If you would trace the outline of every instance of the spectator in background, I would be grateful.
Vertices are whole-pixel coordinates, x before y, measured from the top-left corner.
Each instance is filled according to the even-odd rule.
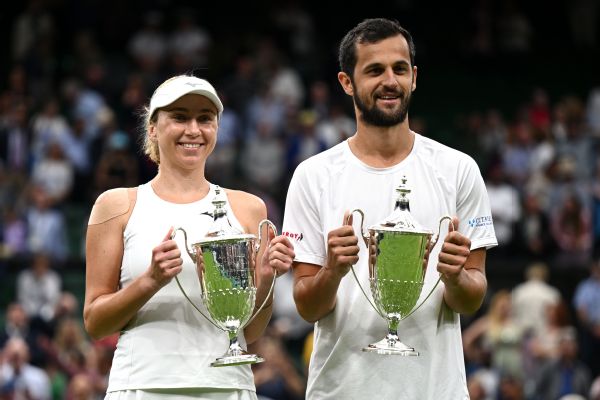
[[[224,187],[230,186],[235,183],[236,168],[238,163],[238,153],[243,137],[243,127],[241,119],[236,111],[228,108],[228,98],[224,95],[219,94],[224,105],[224,110],[221,116],[220,121],[217,142],[214,150],[206,165],[206,173],[209,178],[216,183]]]
[[[477,136],[478,146],[482,152],[482,156],[487,160],[494,160],[501,154],[502,154],[507,143],[508,133],[508,129],[502,113],[496,109],[490,109],[485,114],[482,126]]]
[[[73,187],[75,172],[73,166],[65,156],[63,147],[57,142],[50,142],[42,159],[33,168],[31,179],[32,184],[43,188],[50,202],[51,206],[61,205],[69,196]]]
[[[30,342],[34,342],[35,338],[31,335],[30,322],[23,306],[17,302],[13,302],[8,304],[6,308],[5,319],[2,332],[0,334],[0,348],[4,347],[4,346],[8,340],[14,337],[21,338]]]
[[[335,102],[329,107],[329,113],[326,118],[320,121],[316,127],[317,135],[325,144],[328,149],[352,136],[356,131],[356,125],[355,120],[349,117],[344,111],[342,104]]]
[[[50,400],[51,396],[51,390],[49,378],[44,370],[29,364],[29,348],[26,342],[20,338],[11,338],[6,344],[3,349],[0,359],[0,394],[15,399]]]
[[[476,320],[463,331],[463,340],[467,364],[471,354],[478,354],[480,348],[489,354],[490,365],[500,376],[508,374],[514,377],[523,378],[522,341],[525,332],[514,318],[512,312],[512,301],[510,292],[502,289],[493,295],[488,311]]]
[[[598,259],[590,265],[590,274],[588,278],[579,283],[575,291],[573,301],[581,330],[581,340],[582,358],[590,368],[595,377],[600,374],[600,259]]]
[[[600,376],[598,376],[593,382],[591,387],[589,396],[589,400],[600,400]]]
[[[550,215],[551,231],[554,241],[557,245],[559,250],[557,263],[563,266],[581,267],[585,265],[590,259],[593,241],[592,235],[591,216],[589,210],[584,202],[577,193],[570,191],[566,191],[560,203],[556,204],[554,210]]]
[[[37,163],[45,157],[46,150],[50,143],[54,142],[61,143],[69,133],[70,128],[66,118],[60,112],[60,105],[57,98],[51,97],[45,101],[40,112],[36,113],[32,118],[31,123],[31,131],[32,135],[31,142],[31,149],[33,164]]]
[[[49,256],[53,261],[62,262],[66,260],[68,256],[68,247],[65,220],[63,215],[59,210],[51,208],[51,199],[46,192],[44,188],[37,186],[31,187],[31,202],[26,214],[28,235],[28,248],[31,253],[43,252]]]
[[[575,163],[574,180],[585,180],[590,178],[594,169],[589,167],[593,164],[593,152],[594,146],[590,128],[587,126],[585,116],[585,107],[582,100],[573,96],[569,96],[563,100],[566,114],[565,119],[566,137],[556,143],[557,156],[561,158],[568,157]]]
[[[254,380],[258,397],[265,396],[269,399],[276,400],[299,400],[304,399],[305,387],[305,378],[297,370],[290,356],[286,350],[281,340],[278,336],[274,335],[272,330],[268,330],[262,337],[251,346],[251,351],[263,356],[267,362],[253,365]]]
[[[24,219],[17,211],[15,206],[10,206],[3,210],[2,217],[2,247],[0,251],[2,257],[11,258],[17,258],[25,255],[27,248],[27,237],[26,224]]]
[[[17,286],[16,295],[18,300],[23,306],[30,319],[38,318],[47,323],[54,318],[55,309],[59,299],[62,282],[61,277],[51,267],[51,259],[47,254],[41,253],[34,254],[31,266],[21,271],[17,277]]]
[[[222,83],[223,92],[231,109],[237,113],[245,121],[248,106],[254,98],[259,87],[259,82],[256,70],[256,61],[250,55],[242,54],[237,57],[234,63],[235,69],[232,75],[226,77]],[[244,130],[247,127],[243,126]]]
[[[194,14],[195,9],[185,8],[178,11],[176,17],[176,24],[167,41],[167,47],[166,51],[169,56],[172,70],[177,73],[182,73],[190,70],[194,68],[206,68],[208,63],[208,57],[211,44],[211,38],[207,31],[203,29],[197,24]]]
[[[98,398],[98,394],[94,390],[93,382],[89,376],[83,373],[75,375],[69,382],[68,389],[66,395],[65,400],[95,400]]]
[[[142,16],[142,26],[131,36],[128,46],[129,55],[141,71],[148,85],[154,85],[158,77],[157,75],[163,63],[167,53],[168,45],[167,38],[162,30],[164,17],[161,11],[154,10],[146,11]]]
[[[600,145],[597,151],[597,156],[595,166],[595,171],[594,178],[591,184],[592,200],[593,229],[594,245],[594,254],[600,254]]]
[[[538,262],[528,266],[526,272],[526,281],[517,285],[512,291],[512,296],[513,314],[517,323],[525,330],[537,334],[542,334],[548,325],[547,316],[547,308],[552,305],[557,304],[561,297],[560,292],[554,287],[547,283],[549,271],[546,264]]]
[[[537,195],[526,191],[523,201],[523,216],[517,221],[515,242],[518,246],[519,251],[530,259],[540,259],[549,260],[554,252],[555,247],[550,230],[550,224],[548,215],[543,209],[540,201]]]
[[[303,161],[314,155],[319,153],[327,149],[325,142],[319,138],[316,133],[317,115],[314,111],[308,110],[304,110],[297,115],[297,130],[293,131],[288,137],[287,150],[287,171],[293,171]]]
[[[251,185],[257,185],[260,190],[271,192],[278,190],[282,178],[286,172],[285,155],[285,147],[279,135],[274,131],[275,127],[271,125],[266,121],[263,121],[256,126],[256,134],[248,139],[241,157],[241,168]]]
[[[11,98],[11,103],[10,108],[4,115],[0,116],[0,159],[6,168],[14,173],[25,173],[29,167],[29,138],[30,134],[27,119],[28,108],[24,102],[15,102]]]
[[[503,168],[506,174],[509,183],[515,187],[520,191],[527,181],[530,172],[531,158],[533,150],[533,140],[531,128],[526,121],[517,121],[511,128],[508,142],[502,155],[503,164]]]
[[[490,201],[490,206],[494,224],[494,228],[499,246],[497,251],[505,252],[509,253],[514,250],[514,241],[516,226],[521,216],[521,204],[519,194],[515,188],[506,181],[502,165],[499,163],[494,163],[490,167],[486,176],[485,182]]]
[[[527,370],[529,379],[535,378],[539,373],[540,368],[550,362],[557,360],[560,354],[560,336],[564,328],[572,325],[569,308],[565,302],[561,300],[558,302],[548,305],[544,311],[546,324],[543,330],[534,332],[527,340],[525,353],[527,365]]]
[[[586,107],[586,120],[587,124],[591,130],[591,134],[596,138],[600,137],[600,87],[596,87],[591,90],[588,97]]]
[[[136,157],[132,155],[129,149],[130,143],[130,137],[126,132],[118,130],[114,130],[108,137],[105,149],[101,155],[96,169],[94,185],[97,193],[101,193],[109,189],[120,187],[128,187],[135,186],[139,181],[139,174],[138,161]]]
[[[592,378],[589,368],[578,359],[578,354],[577,333],[574,327],[568,327],[561,330],[559,341],[559,358],[555,361],[548,364],[541,370],[537,380],[535,389],[536,399],[543,400],[553,400],[569,394],[578,394],[584,396],[588,395],[591,384]]]

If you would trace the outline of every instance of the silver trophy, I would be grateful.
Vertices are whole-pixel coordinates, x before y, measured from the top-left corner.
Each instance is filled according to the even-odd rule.
[[[243,233],[232,227],[227,216],[227,197],[218,186],[215,192],[213,218],[213,224],[206,236],[199,241],[192,243],[190,250],[186,231],[180,227],[173,231],[171,238],[179,231],[183,232],[186,250],[190,257],[196,264],[200,284],[203,303],[210,314],[210,318],[190,299],[176,276],[177,283],[184,296],[201,315],[218,328],[229,333],[230,344],[226,353],[212,362],[211,366],[216,367],[258,363],[265,360],[259,356],[247,353],[240,345],[238,341],[239,332],[248,325],[263,308],[273,289],[275,280],[273,279],[269,292],[264,302],[254,314],[256,295],[256,257],[260,247],[262,226],[267,223],[277,236],[276,227],[268,220],[261,221],[258,228],[258,241],[255,235]]]
[[[363,232],[364,212],[359,209],[352,210],[351,215],[357,212],[361,215],[361,232],[369,253],[369,278],[372,297],[372,302],[360,283],[353,266],[352,272],[362,292],[373,307],[388,323],[388,332],[385,338],[364,348],[363,351],[376,353],[409,356],[418,356],[420,352],[401,342],[398,336],[398,323],[412,314],[427,300],[439,283],[440,278],[421,303],[416,306],[423,287],[429,251],[435,246],[440,232],[432,239],[432,232],[421,227],[411,214],[407,195],[411,192],[406,186],[406,178],[402,178],[402,183],[396,190],[398,196],[393,213],[381,223],[369,227],[367,232]],[[443,216],[439,222],[439,230],[444,219],[453,220],[448,216]]]

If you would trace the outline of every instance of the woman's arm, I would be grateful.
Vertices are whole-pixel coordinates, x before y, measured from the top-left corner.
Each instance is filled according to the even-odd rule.
[[[171,229],[164,238],[152,251],[152,261],[147,271],[135,279],[127,287],[119,288],[119,279],[123,253],[123,231],[133,207],[124,188],[106,192],[100,196],[94,207],[88,228],[86,242],[86,288],[84,308],[84,323],[87,331],[93,338],[101,338],[121,330],[135,315],[140,308],[161,288],[180,272],[182,263],[181,254],[175,242],[170,239]]]

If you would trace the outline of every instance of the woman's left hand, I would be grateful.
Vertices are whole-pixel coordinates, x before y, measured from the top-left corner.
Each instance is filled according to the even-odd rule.
[[[292,265],[295,255],[293,246],[290,241],[286,236],[282,235],[272,238],[272,234],[271,232],[269,236],[271,239],[268,247],[263,254],[261,271],[264,276],[272,275],[274,269],[276,272],[276,276],[280,276],[289,271]]]

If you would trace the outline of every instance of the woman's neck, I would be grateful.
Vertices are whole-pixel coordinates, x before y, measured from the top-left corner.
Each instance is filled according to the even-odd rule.
[[[165,200],[176,203],[188,203],[200,200],[206,196],[210,189],[210,184],[203,174],[203,171],[190,171],[189,173],[176,171],[169,169],[159,167],[157,175],[152,179],[151,184],[154,191],[159,197]]]

